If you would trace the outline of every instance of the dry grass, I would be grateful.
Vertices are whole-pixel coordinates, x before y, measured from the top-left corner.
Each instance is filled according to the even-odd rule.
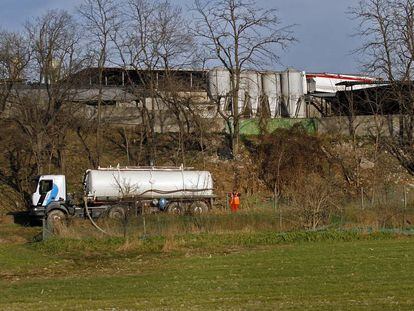
[[[120,237],[126,238],[131,237],[160,236],[166,237],[165,250],[170,251],[175,248],[174,242],[176,235],[189,234],[216,233],[228,233],[264,231],[281,231],[278,217],[274,210],[270,209],[252,209],[233,214],[227,211],[215,211],[210,214],[197,216],[178,216],[166,214],[148,215],[130,219],[126,222],[104,219],[97,221],[98,225],[107,233],[105,235],[92,226],[89,220],[85,220],[77,219],[69,221],[67,226],[58,225],[49,231],[62,238],[81,239],[85,238]],[[284,228],[293,229],[287,223]]]
[[[37,227],[25,227],[17,225],[10,223],[0,223],[0,244],[23,244],[32,241],[35,236],[40,234],[41,229]]]
[[[118,246],[117,251],[127,253],[140,248],[142,245],[142,240],[136,239],[130,240],[132,239],[126,239],[124,243],[119,247]]]
[[[403,229],[411,227],[414,223],[414,210],[412,206],[406,209],[398,206],[388,206],[378,205],[362,209],[361,206],[355,205],[348,205],[343,211],[342,217],[344,220],[344,224],[345,228],[364,227],[368,227],[377,230],[384,228],[398,228]]]
[[[169,235],[171,236],[166,236],[162,250],[163,252],[167,253],[179,250],[179,244],[176,240],[174,235]]]
[[[98,221],[99,226],[107,233],[104,234],[95,229],[88,220],[72,220],[67,227],[60,227],[55,230],[56,235],[63,238],[77,239],[92,238],[99,239],[109,237],[123,238],[127,240],[143,237],[163,237],[164,241],[163,251],[168,252],[174,251],[178,247],[177,240],[181,235],[220,234],[246,234],[260,232],[290,232],[304,229],[303,221],[296,209],[291,209],[287,206],[282,206],[277,209],[269,208],[254,208],[233,214],[227,211],[216,211],[210,214],[197,216],[179,216],[164,214],[142,216],[137,218],[132,218],[126,223],[120,221],[102,220]],[[399,208],[392,209],[388,207],[386,211],[380,207],[361,210],[359,206],[350,205],[338,214],[331,214],[328,222],[324,223],[324,228],[342,229],[365,228],[372,230],[377,230],[393,228],[404,229],[410,228],[414,217],[414,209],[406,210],[405,217]],[[125,249],[129,248],[127,241]]]

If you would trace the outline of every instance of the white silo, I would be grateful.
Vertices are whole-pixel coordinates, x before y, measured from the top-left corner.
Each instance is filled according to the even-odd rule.
[[[295,69],[288,69],[281,73],[282,99],[284,107],[286,111],[281,111],[285,115],[294,118],[302,118],[306,117],[306,113],[304,97],[305,93],[304,86],[304,73]]]
[[[224,68],[214,68],[208,72],[208,85],[209,91],[211,95],[216,101],[220,96],[220,107],[224,112],[225,109],[226,100],[229,95],[231,87],[230,84],[230,74],[228,70]]]
[[[280,73],[276,72],[264,72],[262,75],[263,95],[265,95],[268,101],[271,117],[276,117],[281,115],[280,109],[281,93],[282,95],[281,84],[281,78]]]
[[[245,113],[250,111],[251,113],[251,109],[248,90],[248,82],[246,72],[241,72],[240,75],[240,81],[238,93],[238,110],[239,114]]]
[[[241,113],[249,109],[254,117],[257,113],[258,107],[259,107],[260,97],[262,93],[262,89],[261,74],[256,71],[252,71],[243,71],[240,76],[239,103],[239,112]]]

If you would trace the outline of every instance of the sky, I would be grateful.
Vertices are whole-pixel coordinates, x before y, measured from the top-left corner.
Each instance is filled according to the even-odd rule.
[[[358,56],[352,51],[360,46],[360,39],[353,35],[356,31],[356,21],[351,20],[347,12],[350,6],[356,5],[359,0],[257,0],[258,6],[266,8],[276,8],[282,21],[285,25],[294,24],[294,32],[298,41],[287,50],[280,53],[280,64],[275,64],[272,69],[283,69],[290,67],[309,72],[354,73],[360,73],[361,69],[358,60]],[[0,0],[0,28],[8,30],[19,30],[26,20],[40,15],[49,9],[65,9],[73,13],[82,0]],[[193,0],[171,0],[171,2],[182,5],[185,13]]]

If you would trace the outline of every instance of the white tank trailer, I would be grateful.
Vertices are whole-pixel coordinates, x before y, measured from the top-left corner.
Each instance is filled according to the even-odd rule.
[[[111,217],[123,217],[132,211],[136,214],[147,212],[167,212],[179,214],[186,213],[205,213],[212,208],[214,196],[213,189],[213,181],[210,172],[187,169],[180,167],[130,167],[121,168],[101,168],[94,170],[87,170],[84,179],[84,203],[75,205],[66,193],[66,180],[64,175],[43,175],[39,177],[35,193],[33,193],[30,214],[36,217],[45,217],[49,220],[60,219],[71,217],[85,217],[88,213],[95,218],[104,215]]]
[[[304,96],[306,92],[306,76],[304,72],[299,71],[295,69],[288,69],[281,73],[282,100],[282,116],[294,118],[306,118],[306,110]]]
[[[130,197],[134,197],[146,199],[159,199],[161,198],[170,199],[198,198],[213,197],[213,184],[211,174],[206,171],[195,171],[179,169],[165,169],[110,169],[88,170],[85,175],[85,194],[90,202],[117,200]]]

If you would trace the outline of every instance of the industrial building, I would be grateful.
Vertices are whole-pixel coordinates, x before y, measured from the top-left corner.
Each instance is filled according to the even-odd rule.
[[[369,88],[376,79],[365,77],[348,75],[308,73],[291,68],[281,72],[271,71],[256,71],[250,70],[242,71],[238,95],[239,101],[239,113],[246,118],[253,118],[262,112],[268,112],[268,116],[272,118],[303,118],[327,115],[330,108],[323,109],[321,105],[329,105],[338,92],[345,91],[346,87],[338,84],[346,82],[359,82],[360,84],[353,89]],[[142,70],[115,68],[104,68],[102,84],[103,84],[102,99],[105,105],[120,106],[136,106],[156,94],[171,92],[196,95],[198,103],[211,104],[211,100],[219,104],[222,112],[231,112],[231,100],[230,95],[231,85],[230,72],[224,68],[214,68],[210,70],[154,70],[150,71]],[[98,92],[98,68],[90,68],[80,72],[73,78],[81,81],[82,86],[74,100],[93,106],[97,104]]]
[[[88,68],[80,71],[68,78],[72,88],[69,92],[69,101],[82,104],[84,115],[93,118],[96,114],[98,103],[100,101],[102,117],[109,122],[117,124],[137,125],[142,124],[142,108],[154,112],[158,120],[157,131],[174,131],[174,121],[169,122],[172,105],[193,105],[202,118],[221,121],[219,128],[223,126],[222,119],[218,112],[225,115],[231,115],[232,111],[231,80],[229,70],[220,67],[207,70],[167,70],[163,69],[149,70],[138,70],[134,68],[103,68],[101,84],[99,81],[100,68]],[[367,106],[366,96],[385,90],[386,83],[372,77],[323,73],[308,73],[290,68],[283,71],[264,71],[246,70],[241,72],[240,88],[238,92],[239,114],[243,120],[256,119],[263,116],[272,119],[290,119],[294,122],[307,118],[321,119],[349,115],[349,99],[352,98],[353,115],[367,115],[376,113]],[[39,90],[46,89],[44,85],[24,83],[20,82],[16,90],[27,93],[34,90],[39,94]],[[398,114],[395,104],[383,106],[382,113]]]

